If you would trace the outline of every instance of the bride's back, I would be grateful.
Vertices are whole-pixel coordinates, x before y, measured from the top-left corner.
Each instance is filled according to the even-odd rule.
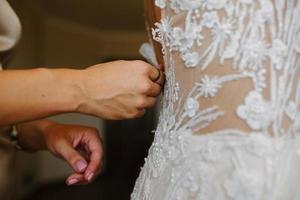
[[[261,132],[273,135],[280,135],[288,133],[294,133],[300,126],[300,117],[298,113],[300,101],[300,83],[299,79],[300,51],[300,1],[294,0],[206,0],[155,0],[156,5],[161,9],[161,14],[151,6],[154,1],[150,0],[146,4],[152,22],[157,21],[152,29],[152,37],[161,44],[165,63],[168,83],[166,88],[163,108],[166,112],[160,118],[164,120],[175,117],[178,126],[190,127],[195,135],[235,129],[244,132]],[[155,19],[160,14],[162,19]]]
[[[156,5],[160,7],[162,19],[153,25],[152,37],[161,44],[163,53],[167,79],[159,122],[155,134],[154,140],[144,166],[136,183],[131,199],[172,200],[205,200],[209,199],[220,200],[299,200],[300,169],[300,137],[299,133],[300,125],[300,82],[299,78],[300,56],[300,0],[156,0]]]

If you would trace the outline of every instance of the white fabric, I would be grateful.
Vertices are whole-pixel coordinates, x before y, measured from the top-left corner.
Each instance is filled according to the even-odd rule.
[[[147,59],[148,62],[155,66],[159,66],[158,65],[155,54],[153,47],[150,43],[145,43],[140,47],[139,52],[140,54]]]
[[[132,200],[300,200],[300,140],[299,136],[300,118],[300,0],[156,0],[155,4],[162,9],[162,19],[152,31],[153,38],[162,44],[167,78],[159,123],[155,132],[155,138],[132,194]]]
[[[0,67],[1,65],[7,55],[8,52],[16,45],[20,38],[21,34],[21,25],[19,20],[15,13],[10,6],[6,0],[0,0]]]

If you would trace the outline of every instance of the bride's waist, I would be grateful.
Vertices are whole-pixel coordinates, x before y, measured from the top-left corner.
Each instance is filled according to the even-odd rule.
[[[192,133],[191,135],[187,135],[184,142],[188,152],[198,151],[200,149],[204,149],[206,152],[208,149],[239,150],[246,151],[259,154],[279,152],[290,150],[299,152],[300,156],[300,136],[297,134],[288,134],[277,137],[272,136],[268,133],[256,132],[247,133],[237,130],[225,130],[203,135],[196,135]]]

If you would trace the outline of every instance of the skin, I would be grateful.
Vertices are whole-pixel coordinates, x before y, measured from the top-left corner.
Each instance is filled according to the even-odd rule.
[[[103,145],[97,129],[90,127],[75,125],[67,125],[61,124],[48,120],[38,120],[36,121],[30,122],[18,125],[18,130],[20,130],[19,137],[19,143],[24,150],[31,151],[48,150],[55,156],[60,158],[66,161],[74,171],[66,180],[67,185],[75,185],[73,184],[82,185],[91,182],[101,172],[103,153]]]
[[[72,167],[74,173],[69,176],[65,182],[69,185],[78,185],[90,183],[100,172],[102,163],[103,151],[102,143],[97,129],[83,126],[59,124],[43,118],[62,113],[75,112],[96,116],[105,119],[117,120],[134,118],[143,116],[147,108],[153,106],[156,101],[156,97],[160,94],[164,79],[163,72],[142,61],[116,61],[114,62],[99,64],[82,70],[62,69],[49,69],[15,70],[7,70],[0,73],[0,89],[1,93],[0,104],[0,126],[16,124],[19,134],[19,144],[24,150],[31,151],[48,150],[54,155],[63,159]]]
[[[49,69],[15,70],[8,70],[0,72],[0,89],[1,93],[0,104],[0,126],[14,124],[38,119],[61,113],[72,112],[77,112],[92,115],[106,119],[119,120],[143,116],[145,109],[155,105],[155,97],[159,95],[164,79],[162,75],[158,81],[152,82],[159,74],[158,70],[152,66],[142,61],[116,61],[108,63],[96,65],[83,70],[61,69]]]

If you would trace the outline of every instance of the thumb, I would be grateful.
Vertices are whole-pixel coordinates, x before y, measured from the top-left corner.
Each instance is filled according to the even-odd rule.
[[[69,142],[65,141],[59,141],[61,142],[57,143],[56,148],[55,150],[57,154],[59,154],[62,158],[68,162],[68,163],[72,168],[75,172],[80,173],[84,172],[87,167],[87,163],[85,159],[81,156],[79,152],[77,152],[74,148]]]

